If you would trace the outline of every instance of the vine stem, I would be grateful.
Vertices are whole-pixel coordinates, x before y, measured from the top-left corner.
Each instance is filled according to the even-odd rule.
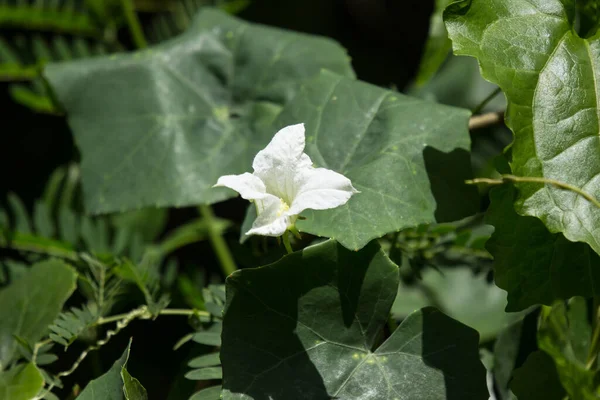
[[[596,198],[577,187],[566,183],[551,179],[536,177],[521,177],[507,174],[505,175],[501,175],[501,179],[478,178],[465,181],[468,184],[479,184],[500,185],[508,182],[517,183],[535,183],[548,184],[558,188],[574,192],[583,197],[597,207],[600,208],[600,202]]]
[[[100,318],[95,325],[101,325],[113,322],[117,322],[114,330],[108,330],[104,338],[98,341],[84,350],[69,369],[56,374],[56,378],[59,378],[71,375],[82,363],[89,353],[100,348],[109,342],[111,338],[117,334],[131,323],[134,319],[149,319],[153,317],[146,304],[127,313],[112,316],[105,318]],[[164,309],[159,312],[159,315],[194,315],[210,317],[208,312],[191,309]],[[34,400],[43,399],[56,385],[51,382],[48,387],[39,395]],[[37,354],[37,349],[50,341],[49,339],[36,346],[36,356]]]
[[[228,276],[237,270],[236,264],[230,251],[221,233],[217,228],[214,215],[210,206],[206,205],[199,206],[200,213],[207,222],[209,238],[213,248],[219,260],[223,273]]]
[[[469,130],[474,130],[479,129],[498,124],[503,122],[504,118],[504,111],[497,112],[492,112],[479,115],[472,116],[469,120]]]
[[[489,102],[493,100],[496,96],[502,92],[501,88],[498,87],[489,95],[478,105],[472,110],[472,114],[477,114],[481,112]]]
[[[137,48],[140,49],[146,48],[148,45],[144,35],[143,30],[132,3],[132,0],[121,0],[121,4],[124,15],[133,41]]]
[[[144,305],[126,314],[123,314],[117,324],[114,330],[107,331],[106,336],[84,350],[70,368],[55,375],[57,379],[71,375],[81,364],[90,352],[98,349],[108,343],[112,337],[119,333],[123,329],[128,326],[130,322],[138,318],[143,318],[149,314],[148,308]],[[35,399],[42,399],[55,387],[55,383],[53,381],[41,394],[35,397]]]
[[[200,316],[210,318],[210,313],[194,309],[165,309],[160,311],[159,310],[159,315],[167,315],[190,316]],[[104,318],[100,318],[95,325],[101,325],[119,321],[125,319],[131,313],[125,313]],[[142,317],[152,317],[147,309],[148,315]]]

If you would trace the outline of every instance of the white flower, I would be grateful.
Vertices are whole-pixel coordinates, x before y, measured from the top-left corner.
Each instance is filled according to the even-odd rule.
[[[275,134],[270,143],[256,155],[252,165],[254,172],[220,177],[215,187],[227,187],[239,192],[242,198],[252,201],[256,204],[257,218],[246,235],[280,236],[294,226],[297,216],[306,209],[324,210],[344,205],[354,193],[359,193],[352,185],[350,180],[341,174],[325,168],[314,168],[308,155],[303,153],[305,145],[305,134],[304,123],[283,128]]]

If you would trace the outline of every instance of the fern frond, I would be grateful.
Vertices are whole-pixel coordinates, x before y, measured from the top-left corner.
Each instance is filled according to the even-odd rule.
[[[95,255],[89,259],[102,258],[112,263],[115,257],[126,257],[136,262],[141,261],[144,250],[164,226],[166,214],[165,210],[148,210],[138,211],[139,215],[132,213],[121,215],[118,220],[114,216],[93,218],[74,211],[74,199],[80,188],[79,171],[77,166],[73,165],[66,168],[59,168],[50,177],[43,198],[35,202],[31,218],[25,206],[15,194],[8,195],[8,219],[12,224],[0,223],[0,246],[24,251],[42,254],[46,253],[76,261],[80,259],[75,251],[85,251]],[[139,230],[154,230],[153,234],[145,236]],[[142,217],[146,225],[140,222]]]
[[[109,265],[99,261],[87,254],[84,253],[80,255],[82,260],[86,263],[88,268],[84,273],[83,281],[89,286],[80,288],[87,294],[88,298],[93,298],[98,307],[100,316],[104,315],[111,309],[117,298],[124,290],[123,280],[116,273],[118,265]]]
[[[72,308],[68,311],[61,313],[50,327],[51,332],[49,336],[53,341],[62,345],[66,348],[76,340],[81,335],[95,324],[100,317],[99,311],[96,305],[92,303],[81,308]]]
[[[73,4],[69,5],[69,3],[62,4],[56,1],[50,2],[20,2],[17,4],[11,4],[3,0],[0,4],[0,28],[14,28],[28,30],[42,31],[89,37],[101,37],[102,33],[90,15],[81,9],[76,9]]]
[[[25,0],[15,3],[4,0],[0,0],[0,29],[7,28],[19,31],[16,35],[11,36],[10,44],[0,36],[0,81],[11,82],[31,82],[27,84],[11,85],[10,93],[14,101],[40,113],[60,114],[59,109],[53,101],[40,77],[43,65],[48,62],[63,61],[121,50],[122,46],[117,42],[116,27],[109,21],[103,21],[87,9],[83,0],[51,1],[43,1]]]
[[[145,252],[141,262],[138,264],[131,263],[130,261],[126,260],[115,269],[117,275],[126,280],[135,284],[143,294],[149,310],[152,315],[156,315],[167,306],[170,300],[167,295],[159,296],[160,288],[160,278],[159,267],[162,260],[162,252],[150,248]]]
[[[209,6],[218,7],[231,14],[235,14],[247,7],[250,2],[249,0],[172,0],[163,2],[169,5],[167,10],[157,13],[146,27],[146,35],[152,43],[158,43],[169,39],[185,31],[189,26],[195,15],[202,7]],[[150,0],[136,0],[142,4],[155,4]]]

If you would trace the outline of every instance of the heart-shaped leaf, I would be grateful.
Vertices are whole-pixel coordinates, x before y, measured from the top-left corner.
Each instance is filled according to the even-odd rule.
[[[390,261],[375,241],[358,252],[350,251],[331,240],[285,257],[276,263],[265,267],[238,271],[227,278],[227,305],[224,319],[221,357],[223,368],[223,399],[359,399],[363,400],[400,398],[413,399],[487,399],[484,369],[478,357],[478,333],[431,308],[415,312],[381,345],[381,334],[396,294],[399,276],[397,266]]]
[[[95,214],[151,206],[179,206],[220,201],[236,195],[231,190],[211,188],[221,175],[240,173],[248,169],[255,154],[267,144],[274,132],[270,126],[282,108],[296,92],[300,83],[325,68],[353,77],[347,55],[341,47],[330,40],[246,23],[215,10],[205,9],[199,14],[191,28],[184,34],[157,47],[131,54],[115,55],[47,66],[45,75],[66,112],[78,146],[82,154],[82,176],[87,210]]]
[[[444,13],[448,31],[456,53],[476,57],[480,63],[482,75],[502,88],[508,99],[506,122],[514,133],[511,168],[514,174],[521,177],[536,177],[571,185],[595,197],[600,193],[600,156],[599,119],[600,35],[583,38],[575,30],[576,2],[571,0],[462,0],[451,4]],[[600,209],[575,191],[562,189],[553,184],[527,183],[519,185],[519,196],[515,205],[519,213],[540,218],[551,232],[563,232],[567,240],[588,242],[596,252],[600,252]]]
[[[354,195],[346,205],[330,210],[303,212],[305,219],[297,222],[299,230],[321,236],[334,238],[347,248],[358,250],[371,240],[390,232],[424,223],[458,220],[476,211],[477,192],[463,183],[471,174],[469,154],[470,142],[467,128],[470,111],[441,105],[409,97],[325,71],[303,87],[298,95],[284,110],[276,123],[281,127],[304,121],[307,130],[306,151],[317,166],[334,170],[347,176],[361,193]]]

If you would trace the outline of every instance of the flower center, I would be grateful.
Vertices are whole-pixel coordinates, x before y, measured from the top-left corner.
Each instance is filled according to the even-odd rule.
[[[278,211],[277,212],[277,217],[281,217],[283,214],[284,213],[289,210],[290,207],[289,206],[284,200],[280,199],[280,206]]]

